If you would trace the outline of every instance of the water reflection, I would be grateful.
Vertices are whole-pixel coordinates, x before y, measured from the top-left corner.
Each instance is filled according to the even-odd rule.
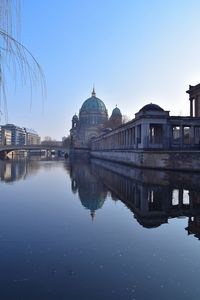
[[[103,299],[116,300],[179,299],[183,300],[198,299],[200,294],[199,283],[200,267],[199,244],[197,239],[192,237],[200,238],[200,195],[199,180],[200,174],[193,174],[134,169],[126,166],[95,160],[89,163],[83,162],[20,160],[0,162],[1,193],[0,204],[0,263],[1,267],[0,278],[1,285],[0,294],[0,299],[9,300],[23,299],[36,300],[63,300],[92,299],[99,300]],[[187,233],[193,235],[188,239]],[[10,182],[17,183],[10,186]]]
[[[70,168],[71,188],[73,193],[74,193],[78,192],[79,198],[82,204],[86,209],[90,210],[90,214],[92,218],[93,220],[95,216],[95,212],[99,209],[101,209],[107,196],[107,189],[104,184],[103,182],[99,181],[99,180],[98,176],[94,176],[91,164],[89,164],[83,161],[78,161],[80,162],[74,162],[70,164]]]
[[[92,220],[94,220],[96,212],[103,207],[105,201],[111,199],[115,201],[121,200],[125,205],[133,214],[139,224],[146,228],[155,228],[167,223],[170,218],[188,217],[188,226],[185,228],[188,234],[192,234],[200,240],[200,174],[196,173],[190,173],[172,172],[138,169],[132,168],[127,166],[109,162],[97,160],[93,160],[89,163],[83,161],[63,162],[63,166],[70,176],[71,182],[71,189],[74,194],[77,193],[82,205],[85,209],[89,210]],[[25,180],[28,176],[35,175],[43,168],[55,168],[51,161],[44,161],[41,165],[41,161],[27,160],[9,161],[0,161],[0,180],[9,183],[20,180]]]
[[[37,173],[37,172],[39,169],[39,165],[36,164],[31,161],[23,159],[21,160],[11,160],[1,161],[0,159],[0,180],[5,182],[9,183],[20,180],[24,180],[29,175]]]
[[[55,168],[55,166],[54,161],[58,162],[58,159],[52,159],[48,158],[42,159],[32,156],[34,157],[28,158],[17,159],[12,160],[8,159],[9,160],[0,160],[0,181],[6,182],[7,183],[11,183],[15,181],[24,180],[28,177],[36,175],[41,169],[46,169]]]
[[[200,174],[196,173],[165,172],[161,171],[136,169],[130,167],[104,161],[94,160],[89,164],[82,162],[73,162],[70,166],[71,188],[74,193],[78,192],[79,197],[81,202],[84,207],[90,210],[93,218],[96,210],[101,209],[109,192],[114,201],[121,200],[130,210],[139,223],[146,228],[154,228],[168,222],[170,218],[188,217],[188,226],[186,229],[189,234],[193,234],[200,239],[200,185],[199,187]]]

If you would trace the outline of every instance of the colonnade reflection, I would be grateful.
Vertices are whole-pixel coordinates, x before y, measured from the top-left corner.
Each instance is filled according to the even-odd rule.
[[[95,213],[95,211],[102,208],[108,194],[110,194],[113,200],[120,200],[126,205],[140,224],[146,228],[154,228],[168,222],[170,218],[188,217],[188,225],[186,230],[189,234],[193,234],[200,239],[200,174],[196,173],[168,172],[152,170],[139,169],[113,163],[107,161],[93,160],[88,164],[84,162],[74,162],[70,164],[70,173],[72,188],[72,192],[78,192],[79,198],[83,206],[91,211],[92,217]]]

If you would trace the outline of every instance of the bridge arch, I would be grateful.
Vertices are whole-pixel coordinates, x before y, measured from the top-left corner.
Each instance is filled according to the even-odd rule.
[[[28,150],[26,151],[37,150],[45,150],[50,151],[54,150],[61,151],[65,153],[64,156],[68,157],[69,155],[69,148],[63,147],[61,144],[60,146],[54,145],[44,145],[38,144],[40,145],[12,145],[0,146],[0,158],[5,158],[8,153],[13,151]]]

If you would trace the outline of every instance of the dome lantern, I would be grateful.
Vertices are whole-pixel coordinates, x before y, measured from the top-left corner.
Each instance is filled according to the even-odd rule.
[[[95,87],[93,87],[92,93],[92,97],[96,97]]]

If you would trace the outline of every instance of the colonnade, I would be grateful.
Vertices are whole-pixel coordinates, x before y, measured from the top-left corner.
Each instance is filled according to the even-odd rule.
[[[91,143],[92,145],[92,150],[96,150],[115,149],[128,149],[133,148],[131,149],[137,148],[137,145],[140,140],[141,139],[138,139],[141,135],[140,131],[137,126],[129,128],[124,128],[120,130],[111,132],[111,133],[105,135],[98,138]]]
[[[176,118],[169,120],[164,124],[152,123],[148,123],[134,124],[134,123],[122,126],[115,130],[99,137],[91,142],[91,150],[97,151],[100,150],[108,150],[149,149],[172,149],[174,148],[191,150],[195,148],[199,148],[200,142],[200,125],[195,121],[191,119],[187,120],[183,118]]]
[[[196,146],[199,145],[200,141],[200,126],[188,124],[184,124],[181,122],[180,121],[178,125],[178,122],[177,125],[172,125],[172,139],[170,143],[173,146],[179,145],[182,148],[187,147],[191,147],[191,148]]]

